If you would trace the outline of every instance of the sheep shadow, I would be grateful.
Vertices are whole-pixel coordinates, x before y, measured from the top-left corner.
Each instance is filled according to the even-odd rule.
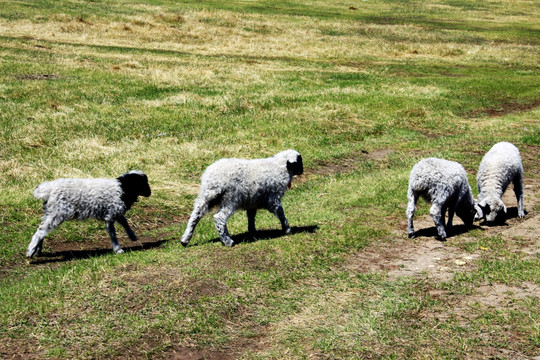
[[[452,225],[452,231],[447,233],[447,239],[456,236],[464,234],[472,230],[477,229],[483,229],[479,226],[475,225],[468,226],[464,224]],[[424,228],[423,229],[415,230],[415,238],[420,237],[432,237],[442,241],[439,237],[437,230],[435,226],[432,227]]]
[[[107,255],[113,253],[112,248],[108,247],[104,248],[82,249],[69,249],[57,251],[45,251],[31,260],[31,264],[38,265],[66,262],[76,260],[85,259]],[[315,225],[313,226],[295,227],[291,227],[291,233],[287,234],[280,230],[260,230],[253,234],[248,233],[248,232],[231,236],[235,244],[246,243],[250,243],[261,240],[268,240],[301,233],[315,233],[319,227]],[[141,251],[160,247],[164,243],[172,242],[174,240],[160,240],[156,241],[139,241],[122,247],[125,252],[137,251]],[[208,242],[221,242],[219,237],[211,240]]]
[[[234,242],[235,245],[243,243],[252,243],[258,241],[276,239],[281,237],[288,236],[301,233],[315,233],[319,229],[319,225],[313,225],[311,226],[303,226],[297,227],[295,226],[291,227],[291,232],[287,234],[280,229],[257,230],[255,234],[253,234],[246,232],[240,234],[232,235],[231,238]],[[218,237],[213,239],[209,240],[209,242],[221,242],[220,238]]]
[[[506,227],[511,226],[506,222],[509,220],[515,219],[519,219],[518,211],[518,207],[514,207],[509,207],[507,208],[507,212],[506,214],[502,213],[498,214],[494,221],[490,223],[486,222],[484,218],[480,224],[480,225],[490,227]],[[527,216],[528,212],[526,210],[525,212],[525,216]]]
[[[86,259],[96,257],[105,256],[103,255],[113,254],[113,251],[111,247],[105,248],[83,249],[68,249],[64,250],[47,252],[45,251],[38,256],[32,259],[30,263],[36,265],[66,262],[74,260]],[[165,243],[170,242],[170,240],[159,240],[157,241],[148,241],[140,242],[142,241],[135,242],[127,246],[122,247],[125,252],[140,251],[159,247]]]

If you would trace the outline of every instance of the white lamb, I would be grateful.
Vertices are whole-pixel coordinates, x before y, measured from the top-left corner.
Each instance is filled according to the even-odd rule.
[[[255,223],[255,217],[258,209],[267,209],[277,217],[280,221],[284,232],[288,234],[291,230],[280,201],[287,189],[291,187],[293,176],[303,174],[303,164],[301,155],[296,150],[287,150],[277,154],[270,158],[249,160],[232,158],[219,160],[208,167],[202,175],[200,192],[194,204],[194,208],[181,241],[182,245],[187,245],[199,220],[214,206],[220,206],[218,212],[214,215],[215,225],[221,241],[225,246],[233,246],[234,242],[230,237],[227,227],[227,220],[239,209],[246,209],[248,220],[248,230],[251,234],[256,232]]]
[[[492,147],[485,155],[480,164],[477,176],[478,193],[478,204],[481,210],[478,215],[479,219],[485,216],[486,222],[493,222],[497,216],[501,211],[506,213],[507,209],[501,198],[511,181],[514,186],[514,191],[518,204],[518,216],[522,219],[525,215],[523,200],[523,186],[522,182],[523,170],[522,162],[518,148],[512,144],[507,142],[499,142]]]
[[[408,225],[408,237],[414,237],[413,219],[416,208],[417,199],[421,196],[427,201],[432,203],[430,210],[430,214],[435,224],[440,239],[444,241],[447,236],[447,232],[452,232],[452,221],[455,212],[460,217],[467,226],[472,225],[476,213],[478,209],[474,200],[470,186],[468,182],[466,172],[462,165],[456,162],[435,158],[428,158],[422,160],[415,165],[410,173],[408,193],[408,205],[407,209]],[[448,221],[446,227],[444,225],[445,214],[448,209]]]
[[[143,172],[134,170],[126,173],[115,179],[59,179],[38,185],[34,191],[34,196],[44,201],[43,208],[44,214],[42,222],[33,236],[28,248],[26,256],[30,258],[41,251],[44,237],[65,221],[71,219],[83,220],[93,218],[106,222],[107,230],[112,242],[114,253],[124,253],[117,240],[114,221],[118,221],[125,229],[130,239],[136,241],[137,237],[129,226],[124,214],[129,210],[133,203],[138,201],[138,196],[150,197],[151,193],[147,177]]]

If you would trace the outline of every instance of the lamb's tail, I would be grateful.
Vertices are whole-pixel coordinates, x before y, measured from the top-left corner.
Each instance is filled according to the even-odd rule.
[[[43,183],[42,183],[36,187],[33,193],[35,198],[42,200],[46,202],[50,196],[50,194],[52,190],[51,182],[45,182]]]

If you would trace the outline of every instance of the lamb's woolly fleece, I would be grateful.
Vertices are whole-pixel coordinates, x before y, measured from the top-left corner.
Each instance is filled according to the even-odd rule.
[[[249,160],[232,158],[219,160],[208,167],[201,177],[201,188],[185,232],[181,240],[184,245],[188,243],[198,222],[212,207],[220,205],[220,209],[214,216],[217,230],[223,243],[228,246],[232,246],[233,242],[228,233],[226,223],[229,217],[238,209],[246,209],[248,216],[248,228],[250,232],[255,232],[255,225],[254,220],[257,209],[264,208],[275,214],[280,220],[284,231],[289,232],[290,228],[283,211],[281,204],[281,199],[290,185],[294,175],[300,175],[303,171],[302,157],[296,150],[288,150],[279,153],[270,158]]]
[[[484,156],[480,164],[477,176],[478,194],[478,203],[483,213],[479,213],[479,217],[485,217],[488,222],[494,221],[498,214],[502,211],[506,213],[507,209],[501,198],[510,183],[514,183],[514,190],[518,205],[518,217],[524,217],[525,213],[523,203],[523,187],[522,183],[523,169],[521,158],[518,148],[512,144],[507,142],[501,142],[494,145]]]
[[[432,204],[430,213],[436,226],[439,237],[444,240],[447,236],[447,232],[451,231],[454,212],[463,220],[466,225],[471,225],[476,214],[475,203],[470,186],[468,182],[466,172],[462,165],[456,162],[435,158],[428,158],[422,160],[415,165],[410,173],[408,193],[408,205],[407,209],[408,225],[408,233],[409,237],[414,237],[413,219],[417,201],[420,196]],[[448,222],[445,230],[444,221],[446,210],[448,210]]]
[[[42,243],[45,236],[66,220],[75,219],[83,220],[91,218],[105,221],[107,225],[107,230],[113,244],[113,249],[115,253],[123,252],[117,240],[113,221],[118,221],[125,229],[130,239],[137,240],[136,236],[129,226],[124,216],[138,196],[150,196],[151,192],[146,175],[140,171],[130,171],[115,179],[59,179],[38,185],[34,191],[34,196],[44,202],[43,207],[44,214],[42,222],[33,236],[28,248],[27,257],[31,258],[35,254],[41,252]]]
[[[35,189],[34,194],[35,198],[43,200],[46,204],[44,206],[45,215],[44,218],[51,216],[64,218],[85,220],[91,218],[107,221],[111,221],[119,214],[123,214],[126,209],[126,205],[121,198],[123,193],[120,183],[117,179],[68,179],[66,178],[42,183]]]

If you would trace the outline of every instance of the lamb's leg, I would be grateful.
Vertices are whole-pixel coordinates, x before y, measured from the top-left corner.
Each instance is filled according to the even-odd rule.
[[[119,224],[123,226],[129,238],[133,241],[137,241],[138,239],[136,235],[129,225],[126,218],[124,216],[120,216],[117,220]]]
[[[279,204],[279,205],[275,207],[274,211],[272,211],[276,217],[280,220],[282,226],[282,230],[287,234],[291,233],[291,229],[287,220],[285,216],[284,211],[281,204]]]
[[[193,235],[194,230],[200,220],[204,215],[208,213],[209,209],[208,204],[204,201],[195,200],[194,208],[191,215],[189,220],[185,231],[181,239],[182,245],[186,246],[189,242]]]
[[[116,231],[114,225],[114,221],[106,221],[107,230],[112,242],[113,248],[114,253],[119,254],[123,253],[124,252],[120,246],[117,239],[116,235]]]
[[[455,207],[454,205],[450,205],[449,207],[448,205],[448,218],[446,228],[447,233],[452,234],[453,232],[453,218],[455,214]],[[446,207],[444,207],[442,211],[443,217],[446,212]]]
[[[415,234],[414,232],[413,219],[416,209],[416,205],[419,195],[416,193],[409,192],[408,197],[408,204],[406,214],[407,212],[408,224],[408,237],[410,238],[414,238]]]
[[[256,233],[255,219],[257,211],[257,209],[250,209],[246,211],[246,212],[248,220],[248,232],[253,235],[254,234]]]
[[[55,219],[47,217],[42,222],[33,236],[31,241],[28,247],[26,255],[27,258],[32,258],[36,254],[40,254],[42,249],[42,245],[44,237],[46,236],[62,223],[64,220],[59,218],[55,220]]]
[[[525,214],[523,202],[523,190],[522,175],[520,174],[516,176],[516,177],[513,181],[514,187],[514,191],[518,204],[518,216],[521,218],[525,217]]]
[[[431,206],[430,210],[430,214],[434,222],[437,229],[438,235],[442,241],[445,241],[447,236],[446,237],[446,232],[444,226],[444,215],[442,212],[442,208],[439,204],[435,203]]]
[[[229,218],[235,211],[235,209],[228,207],[221,207],[218,212],[214,216],[215,226],[222,242],[226,246],[230,247],[234,245],[234,241],[230,237],[227,227],[227,222]]]

